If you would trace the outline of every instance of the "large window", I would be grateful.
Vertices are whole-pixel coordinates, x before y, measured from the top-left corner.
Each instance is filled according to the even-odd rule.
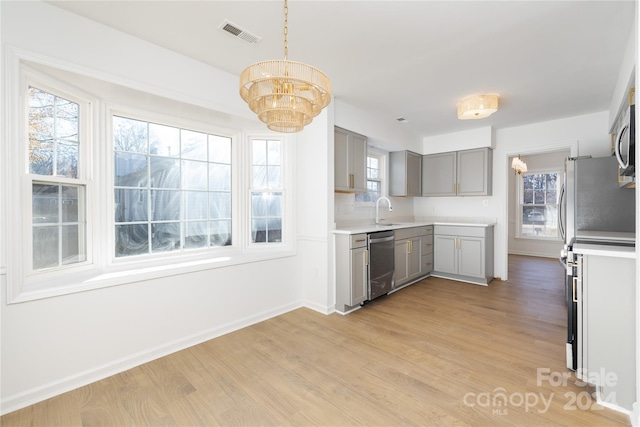
[[[118,116],[113,116],[115,216],[115,256],[120,257],[228,245],[232,243],[231,224],[231,138]]]
[[[140,92],[58,69],[55,78],[49,75],[49,68],[21,61],[13,54],[17,72],[8,76],[7,109],[10,113],[8,155],[0,159],[7,176],[16,176],[16,184],[7,187],[7,240],[12,242],[12,250],[7,255],[7,300],[12,303],[178,274],[291,255],[294,242],[292,238],[293,208],[286,200],[292,177],[287,161],[286,138],[275,135],[258,137],[228,126],[227,115],[206,108],[151,94],[140,96]]]
[[[252,139],[251,206],[251,243],[277,243],[282,242],[283,214],[283,203],[284,195],[283,191],[282,150],[282,141],[275,139]]]
[[[550,239],[555,239],[559,237],[557,218],[558,218],[558,180],[561,175],[557,170],[552,172],[534,172],[524,173],[520,182],[519,193],[519,213],[518,217],[519,229],[519,237],[529,238]]]
[[[383,195],[384,161],[384,157],[382,154],[374,152],[370,149],[367,156],[367,166],[366,170],[367,176],[367,193],[359,193],[355,195],[355,201],[358,203],[374,203],[377,199]]]
[[[80,179],[83,174],[80,151],[85,143],[80,132],[83,108],[69,96],[56,93],[33,86],[28,86],[27,91],[28,119],[28,168],[31,191],[31,240],[32,244],[31,270],[40,271],[85,261],[87,257],[86,242],[86,205],[85,201],[86,183]]]

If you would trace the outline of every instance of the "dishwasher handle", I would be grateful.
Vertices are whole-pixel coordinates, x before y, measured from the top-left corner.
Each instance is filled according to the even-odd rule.
[[[393,241],[395,238],[395,236],[387,236],[389,237],[373,238],[369,237],[369,243],[378,243],[382,242]]]

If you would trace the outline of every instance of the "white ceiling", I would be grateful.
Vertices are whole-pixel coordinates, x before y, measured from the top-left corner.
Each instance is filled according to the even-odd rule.
[[[606,110],[610,105],[629,35],[634,27],[635,1],[328,1],[289,0],[289,59],[308,63],[321,69],[331,77],[334,96],[353,106],[374,112],[377,117],[393,122],[400,117],[407,118],[410,133],[426,136],[489,126],[500,128]],[[281,1],[50,1],[57,6],[238,75],[245,67],[256,61],[283,58],[283,9]],[[456,104],[462,98],[473,93],[499,93],[500,110],[488,119],[460,121],[456,118]],[[225,19],[261,37],[261,42],[252,46],[218,29]]]

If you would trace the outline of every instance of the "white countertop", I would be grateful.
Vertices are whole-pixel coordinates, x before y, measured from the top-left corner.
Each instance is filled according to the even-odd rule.
[[[573,252],[577,254],[588,255],[605,256],[623,258],[635,258],[635,247],[594,244],[584,243],[575,243],[573,246]]]
[[[488,223],[458,222],[421,221],[423,222],[402,222],[386,224],[364,224],[341,227],[331,230],[335,234],[351,234],[366,233],[380,231],[391,230],[416,227],[434,225],[468,226],[473,227],[489,227],[495,225]]]

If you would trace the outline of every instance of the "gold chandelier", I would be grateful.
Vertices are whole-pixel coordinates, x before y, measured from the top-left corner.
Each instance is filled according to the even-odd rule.
[[[481,119],[489,116],[498,110],[498,94],[487,94],[485,95],[472,95],[464,98],[457,105],[457,113],[458,119],[464,120],[465,119]]]
[[[268,60],[255,63],[243,70],[240,76],[240,95],[250,108],[268,128],[274,131],[287,133],[300,131],[314,119],[331,101],[331,82],[326,74],[314,67],[303,63],[288,60],[288,0],[284,0],[284,60]]]

